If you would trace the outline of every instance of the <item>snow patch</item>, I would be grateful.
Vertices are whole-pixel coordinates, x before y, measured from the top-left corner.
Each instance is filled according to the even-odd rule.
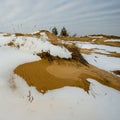
[[[62,58],[71,58],[71,52],[69,52],[66,48],[58,46],[56,46],[52,44],[44,38],[44,35],[43,37],[39,39],[39,38],[23,37],[19,37],[15,40],[14,44],[17,46],[19,46],[19,50],[20,49],[24,51],[31,52],[29,53],[33,53],[37,54],[35,53],[47,52],[49,51],[51,55],[56,56],[58,56]]]
[[[94,38],[103,38],[103,36],[99,36],[95,35],[96,36],[89,36],[87,37]]]
[[[84,48],[88,49],[95,48],[96,50],[100,49],[98,50],[103,50],[105,52],[115,52],[120,53],[120,48],[119,47],[115,47],[103,45],[100,45],[88,43],[84,43],[80,44],[82,43],[77,43],[76,46],[80,48]]]
[[[120,42],[120,39],[107,39],[109,40],[105,40],[104,42]]]
[[[87,61],[91,64],[101,69],[108,71],[120,70],[120,66],[119,62],[120,64],[120,59],[119,58],[104,56],[106,55],[102,55],[91,53],[93,54],[88,55],[86,54],[82,54]]]

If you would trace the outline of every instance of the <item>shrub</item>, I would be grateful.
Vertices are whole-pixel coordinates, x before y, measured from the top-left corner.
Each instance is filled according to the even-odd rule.
[[[88,63],[79,51],[79,49],[75,46],[74,45],[70,47],[66,45],[65,47],[71,52],[72,52],[72,59],[81,63],[87,66],[88,66],[89,63]]]

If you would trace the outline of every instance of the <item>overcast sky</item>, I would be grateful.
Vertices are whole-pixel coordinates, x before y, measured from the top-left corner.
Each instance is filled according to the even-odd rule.
[[[120,35],[120,0],[0,0],[0,31],[3,32],[31,32],[42,29],[46,29],[50,30],[52,27],[56,26],[59,30],[64,26],[67,28],[71,35],[72,34],[76,33],[79,35],[84,35],[98,33],[109,34]]]

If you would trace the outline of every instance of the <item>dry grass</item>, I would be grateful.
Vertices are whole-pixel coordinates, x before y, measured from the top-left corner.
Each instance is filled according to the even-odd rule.
[[[15,46],[15,45],[12,41],[6,44],[9,46]]]
[[[8,82],[10,87],[12,90],[16,90],[17,88],[15,81],[14,76],[11,76]]]
[[[80,48],[79,50],[75,45],[70,46],[68,45],[64,45],[71,53],[72,51],[72,59],[83,64],[87,66],[88,64],[88,63],[84,58],[80,52]]]
[[[111,71],[118,75],[120,75],[120,70],[114,70],[116,71]]]
[[[19,33],[15,33],[15,36],[24,36],[26,34]]]
[[[116,47],[120,47],[120,42],[104,42],[104,45],[107,45]]]
[[[3,37],[8,37],[12,35],[8,33],[3,35],[5,36]]]

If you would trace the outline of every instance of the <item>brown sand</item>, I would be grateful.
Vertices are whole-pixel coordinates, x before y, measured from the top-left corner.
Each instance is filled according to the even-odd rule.
[[[34,62],[21,65],[17,67],[14,71],[14,72],[24,78],[29,85],[31,86],[35,86],[37,90],[41,92],[42,91],[47,92],[45,91],[59,88],[66,86],[74,86],[81,87],[87,91],[89,90],[89,82],[85,80],[80,80],[79,76],[74,77],[70,78],[70,73],[74,73],[78,72],[78,68],[72,68],[76,71],[75,72],[71,71],[71,69],[73,65],[71,67],[69,71],[68,72],[65,70],[68,70],[68,66],[67,65],[67,69],[65,69],[61,70],[61,67],[59,67],[60,66],[62,65],[59,65],[57,64],[59,63],[52,63],[52,64],[47,60],[42,60],[40,61]],[[51,73],[53,68],[54,68],[58,65],[58,67],[58,70],[55,70],[52,75]],[[59,76],[63,75],[65,76],[61,77]],[[70,63],[67,64],[70,65]],[[58,73],[57,75],[55,74]],[[55,64],[55,67],[54,66]]]
[[[120,90],[120,78],[113,75],[112,74],[105,71],[99,69],[91,65],[89,65],[89,67],[83,65],[79,63],[79,64],[72,60],[62,60],[50,62],[46,59],[42,59],[41,61],[31,62],[33,63],[28,63],[18,66],[13,72],[19,75],[31,86],[35,86],[38,91],[42,93],[44,93],[48,90],[50,90],[60,88],[66,86],[70,86],[83,88],[85,91],[89,91],[89,89],[90,83],[85,79],[89,78],[92,78],[103,84],[116,89],[119,90]]]

